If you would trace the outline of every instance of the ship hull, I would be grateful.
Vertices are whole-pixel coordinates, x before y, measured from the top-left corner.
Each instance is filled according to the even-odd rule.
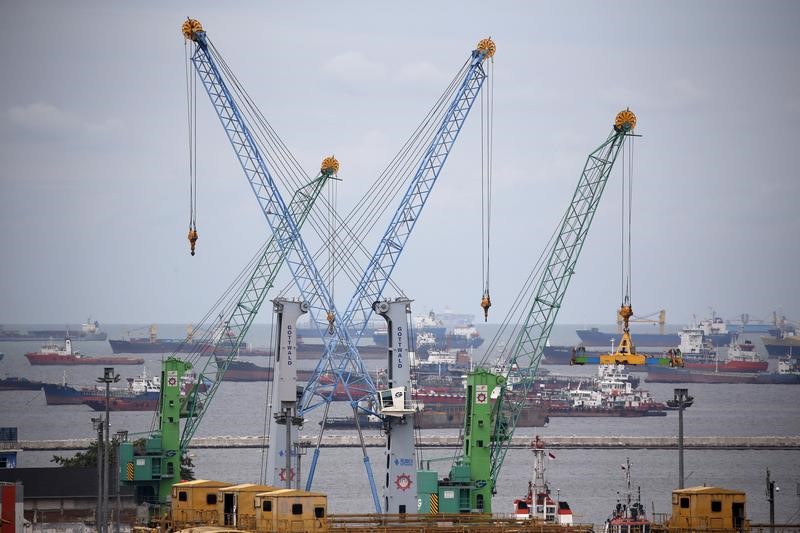
[[[768,361],[727,361],[718,363],[710,362],[690,362],[684,359],[684,368],[691,370],[697,370],[725,372],[736,372],[740,373],[745,372],[753,373],[766,371],[768,367]]]
[[[105,391],[97,389],[77,389],[69,386],[58,384],[45,383],[41,386],[44,391],[47,405],[77,405],[82,404],[88,401],[100,401],[105,402]],[[139,397],[143,394],[150,395],[146,398],[155,398],[156,403],[158,402],[159,392],[150,392],[138,394],[132,393],[127,390],[119,390],[111,389],[109,392],[109,399],[127,399]]]
[[[67,355],[32,353],[25,354],[31,365],[58,365],[62,366],[75,365],[140,365],[144,363],[143,358],[119,357],[95,357]]]
[[[677,333],[673,334],[632,333],[637,347],[672,347],[680,345],[680,338]],[[609,346],[613,339],[615,346],[619,345],[622,335],[617,333],[606,332],[602,332],[595,328],[585,330],[577,330],[576,332],[581,341],[584,346]],[[707,337],[717,346],[722,346],[730,344],[732,336],[731,332],[722,334],[712,334]]]
[[[722,373],[710,372],[698,372],[687,369],[671,368],[650,369],[644,381],[651,383],[697,383],[720,384],[734,384],[738,383],[753,384],[800,384],[800,375],[796,374],[763,373],[757,374]]]
[[[464,426],[464,404],[460,405],[437,405],[427,406],[421,411],[414,413],[414,422],[415,428],[424,429],[456,429]],[[517,427],[545,427],[549,421],[548,415],[543,409],[536,407],[529,407],[522,411],[517,422]],[[355,419],[351,417],[332,418],[326,421],[326,428],[345,429],[356,429]],[[362,415],[359,419],[359,426],[363,429],[382,429],[382,422],[368,419],[368,417]]]
[[[26,331],[0,330],[0,342],[47,341],[56,338],[63,338],[68,331],[70,338],[75,341],[103,341],[107,340],[107,333],[103,332],[91,333],[86,333],[70,329],[69,330],[42,330]]]
[[[129,340],[113,339],[109,341],[114,354],[165,353],[209,353],[212,348],[207,344],[188,343],[184,340],[172,339],[161,339],[154,341],[147,339],[135,339]],[[299,359],[320,359],[324,352],[325,346],[320,343],[304,343],[298,343],[297,352]],[[388,358],[387,346],[369,345],[358,345],[359,355],[364,359],[373,359]],[[267,348],[250,348],[240,347],[237,353],[238,356],[272,356],[272,351]],[[216,347],[215,356],[226,356],[230,351],[230,346],[223,345]]]
[[[43,382],[33,381],[28,380],[25,378],[9,377],[4,379],[0,379],[0,391],[38,390],[40,390],[44,384]]]
[[[223,377],[223,381],[240,382],[248,382],[271,381],[273,378],[273,368],[257,365],[248,361],[241,361],[235,360],[230,362],[228,368]],[[315,371],[309,370],[297,370],[297,378],[299,382],[304,382],[311,378]],[[218,359],[217,363],[218,367],[222,365],[222,361]]]
[[[776,358],[788,356],[800,357],[800,338],[791,337],[785,338],[778,338],[765,336],[761,338],[769,357]]]
[[[110,398],[108,404],[108,411],[154,411],[158,408],[159,400],[158,394],[153,398],[151,393],[145,393],[137,398]],[[81,403],[88,405],[93,411],[106,411],[106,403],[105,399],[98,400],[94,399],[90,400],[85,400]]]

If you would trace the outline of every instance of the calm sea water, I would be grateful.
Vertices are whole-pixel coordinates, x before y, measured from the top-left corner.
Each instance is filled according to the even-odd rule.
[[[548,462],[548,476],[552,489],[571,505],[578,521],[600,524],[606,519],[624,483],[623,462],[631,458],[633,485],[641,487],[642,499],[649,511],[668,513],[670,509],[670,491],[678,485],[678,459],[676,451],[652,450],[555,450],[556,459]],[[800,385],[718,385],[692,384],[688,387],[696,402],[684,415],[686,436],[735,436],[800,435]],[[769,509],[765,497],[765,475],[768,468],[781,490],[776,497],[776,520],[780,522],[800,521],[800,450],[745,451],[685,451],[686,486],[706,484],[747,491],[749,515],[753,521],[767,522]],[[42,391],[0,392],[0,426],[17,426],[21,440],[35,440],[94,437],[91,420],[95,413],[85,406],[46,406]],[[233,435],[260,435],[264,433],[266,385],[262,383],[223,383],[197,432],[198,436]],[[332,513],[368,512],[373,508],[360,448],[323,449],[313,488],[328,493]],[[546,428],[521,428],[516,435],[565,436],[673,436],[677,434],[677,412],[664,417],[634,418],[553,418]],[[70,367],[31,367],[23,353],[38,349],[41,342],[2,343],[0,349],[6,356],[0,363],[0,374],[52,382],[64,380],[74,385],[89,385],[103,372],[100,366]],[[196,476],[238,482],[259,482],[262,456],[260,449],[197,450],[193,450]],[[494,505],[495,512],[510,512],[513,499],[525,494],[531,468],[531,453],[526,450],[509,450],[502,472]],[[148,431],[154,422],[152,413],[120,412],[111,414],[112,432],[125,428],[132,433]],[[18,460],[21,467],[49,466],[52,453],[23,452]],[[556,325],[552,335],[552,344],[574,344],[578,340],[574,333],[576,325]],[[107,342],[77,342],[75,347],[87,354],[101,355],[112,353]],[[673,384],[642,384],[661,402],[673,396]],[[268,325],[254,325],[247,340],[257,345],[267,345]],[[554,366],[546,368],[555,373],[590,375],[593,368]],[[161,337],[179,337],[184,334],[185,325],[165,325],[159,327]],[[111,338],[118,338],[138,326],[104,325]],[[159,372],[161,355],[143,354],[148,372]],[[321,413],[312,412],[302,434],[314,435]],[[375,472],[382,462],[382,449],[367,449]],[[115,370],[125,378],[142,372],[138,366],[118,366]],[[453,456],[454,450],[424,450],[425,458]],[[496,325],[479,325],[487,340],[497,331]],[[348,415],[347,405],[335,404],[331,414]],[[427,430],[431,433],[457,434],[457,430]],[[250,358],[254,363],[265,364],[265,359]],[[448,468],[444,462],[438,463],[442,473]],[[131,334],[146,335],[146,328]],[[301,362],[311,368],[312,362]]]

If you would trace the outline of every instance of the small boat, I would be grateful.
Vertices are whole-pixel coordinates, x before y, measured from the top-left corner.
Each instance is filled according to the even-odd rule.
[[[640,488],[637,488],[635,499],[631,487],[631,464],[629,459],[626,459],[626,464],[621,467],[625,471],[626,481],[626,488],[624,492],[618,493],[618,499],[610,517],[607,520],[604,527],[604,533],[650,533],[652,530],[652,523],[646,516],[645,509],[641,502]]]
[[[72,342],[70,338],[66,336],[64,345],[59,345],[55,343],[48,343],[42,346],[39,352],[29,352],[25,354],[31,365],[136,365],[143,364],[144,360],[140,358],[116,356],[87,356],[76,350],[72,350]]]
[[[541,520],[547,523],[563,525],[573,525],[573,514],[568,503],[560,499],[560,492],[556,490],[556,498],[554,499],[545,476],[547,460],[555,459],[555,455],[546,451],[544,443],[537,435],[530,445],[534,455],[534,464],[532,480],[528,482],[528,491],[526,497],[514,501],[513,517],[519,519],[530,519]]]

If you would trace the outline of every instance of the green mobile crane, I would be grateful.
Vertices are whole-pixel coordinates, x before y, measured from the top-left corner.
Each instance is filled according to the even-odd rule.
[[[493,369],[477,368],[467,376],[462,453],[455,459],[447,477],[439,480],[436,471],[422,470],[417,472],[419,513],[492,513],[491,497],[496,493],[496,483],[520,415],[527,404],[534,377],[597,207],[615,161],[627,138],[632,136],[637,119],[629,109],[617,114],[613,129],[607,140],[589,155],[577,187],[552,243],[526,318],[508,347],[508,355],[498,358],[500,362]]]

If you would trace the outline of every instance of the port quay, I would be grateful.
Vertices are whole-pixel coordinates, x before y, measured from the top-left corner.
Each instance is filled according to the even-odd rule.
[[[608,436],[597,437],[581,436],[547,436],[548,448],[575,449],[678,449],[678,437],[642,437]],[[785,449],[800,449],[800,436],[753,436],[745,437],[723,436],[684,437],[684,447],[688,449]],[[268,444],[268,439],[257,436],[216,436],[193,438],[190,448],[198,449],[245,448],[261,448]],[[15,443],[15,448],[27,451],[83,450],[89,447],[91,439],[67,439],[63,440],[21,440]],[[422,448],[460,448],[459,437],[455,435],[430,435],[421,437],[420,444]],[[357,435],[328,435],[323,437],[321,445],[325,447],[361,447]],[[364,435],[364,445],[371,447],[383,447],[386,439],[380,435]],[[517,448],[526,448],[530,446],[531,437],[515,436],[510,447]],[[314,441],[310,438],[300,438],[301,445],[312,447]]]

